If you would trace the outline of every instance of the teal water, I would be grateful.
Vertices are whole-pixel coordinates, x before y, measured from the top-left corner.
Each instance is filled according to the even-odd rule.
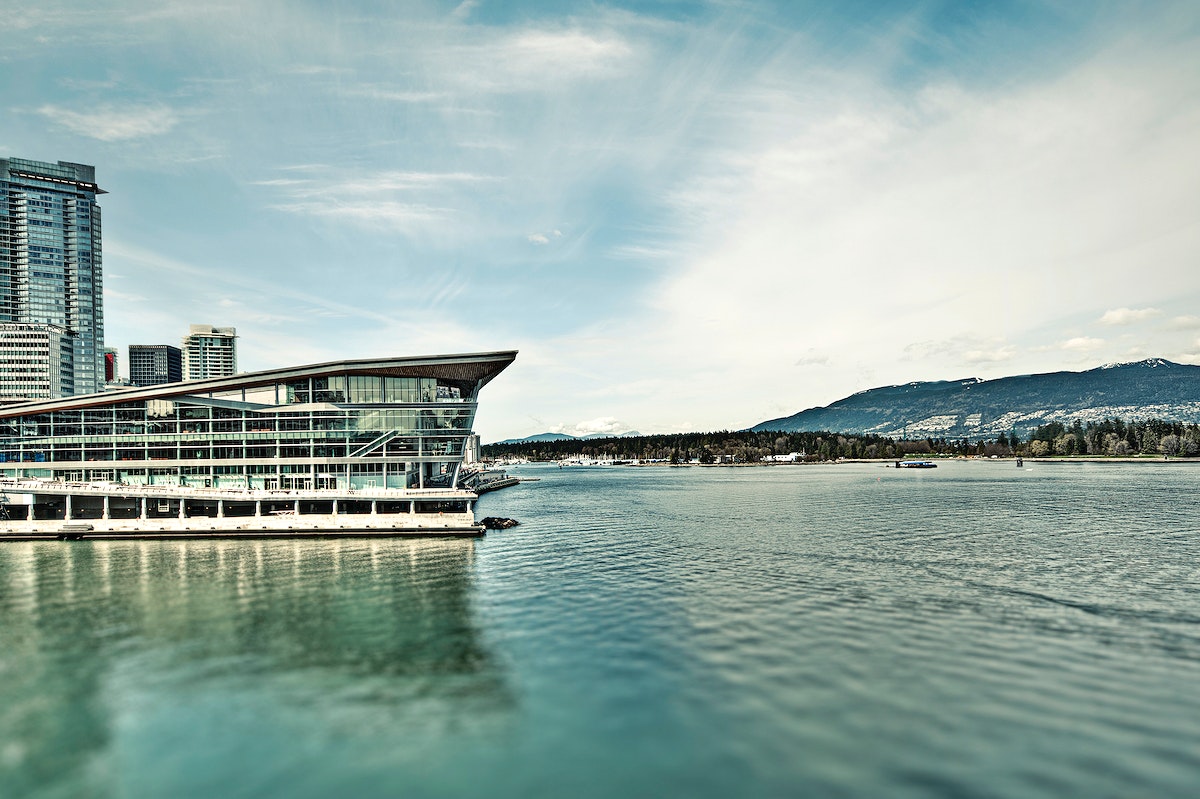
[[[1181,464],[1035,464],[957,462],[919,473],[860,464],[742,469],[523,467],[516,473],[542,479],[482,497],[478,514],[518,517],[522,525],[479,541],[45,542],[0,545],[0,797],[656,796],[1191,797],[1200,778],[1200,468]]]

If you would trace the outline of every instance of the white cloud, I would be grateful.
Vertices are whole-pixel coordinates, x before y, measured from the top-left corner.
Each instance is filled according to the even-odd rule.
[[[634,428],[626,423],[610,416],[581,421],[574,424],[561,424],[554,426],[546,432],[560,433],[580,437],[590,435],[610,435],[614,436],[629,432]]]
[[[1178,60],[1200,67],[1200,52],[1190,48],[1128,51],[1117,48],[1042,80],[1018,80],[982,89],[949,82],[934,95],[907,95],[846,73],[795,70],[761,77],[730,97],[729,116],[746,122],[738,147],[730,136],[671,197],[691,257],[658,286],[652,318],[664,321],[645,335],[680,363],[703,364],[732,385],[755,386],[754,395],[792,396],[798,408],[826,403],[875,384],[958,377],[965,366],[985,378],[1061,367],[1082,355],[1103,359],[1129,343],[1077,335],[1080,308],[1164,309],[1197,290],[1193,255],[1199,251],[1200,160],[1194,156],[1200,121],[1193,80],[1181,76]],[[803,371],[778,368],[795,341],[813,341],[837,356],[837,367]],[[726,398],[714,389],[712,406]]]
[[[1063,342],[1059,345],[1061,349],[1070,351],[1083,352],[1093,352],[1101,349],[1105,346],[1105,341],[1097,338],[1083,336],[1081,337],[1074,337]]]
[[[1190,315],[1184,315],[1173,317],[1168,325],[1169,329],[1182,330],[1191,330],[1200,329],[1200,316]]]
[[[150,106],[102,107],[86,112],[81,112],[53,105],[44,105],[36,110],[41,115],[79,135],[106,141],[118,141],[147,138],[164,134],[173,129],[179,122],[179,117],[172,109],[162,106]]]
[[[532,233],[527,236],[527,240],[531,243],[540,246],[549,244],[551,240],[561,238],[563,234],[560,230],[555,229],[547,233],[542,233],[538,232]]]
[[[989,349],[968,349],[962,353],[963,361],[968,364],[998,364],[1012,361],[1017,353],[1017,349],[1009,344],[995,348]]]
[[[1161,310],[1154,308],[1132,309],[1123,307],[1106,311],[1098,322],[1105,325],[1128,325],[1163,315]]]

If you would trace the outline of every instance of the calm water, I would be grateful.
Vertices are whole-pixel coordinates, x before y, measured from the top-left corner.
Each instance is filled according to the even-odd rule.
[[[480,541],[170,542],[9,543],[0,547],[0,797],[765,796],[1192,797],[1200,779],[1200,467],[1167,464],[1033,465],[959,462],[921,473],[861,465],[727,469],[520,468],[517,473],[542,479],[483,497],[478,513],[517,517],[523,524]]]

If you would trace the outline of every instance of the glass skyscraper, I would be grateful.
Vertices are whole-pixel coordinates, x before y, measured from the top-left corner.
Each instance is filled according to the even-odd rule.
[[[35,326],[43,331],[48,324],[65,331],[73,349],[71,381],[60,381],[59,395],[98,393],[104,387],[101,219],[96,197],[104,193],[95,183],[95,167],[60,161],[56,164],[14,158],[0,159],[0,323]],[[9,368],[0,357],[0,376]]]

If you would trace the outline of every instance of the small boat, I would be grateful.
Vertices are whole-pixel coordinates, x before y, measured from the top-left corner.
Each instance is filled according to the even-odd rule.
[[[903,461],[897,461],[895,465],[898,468],[936,468],[937,464],[932,461],[926,460],[907,460]]]

